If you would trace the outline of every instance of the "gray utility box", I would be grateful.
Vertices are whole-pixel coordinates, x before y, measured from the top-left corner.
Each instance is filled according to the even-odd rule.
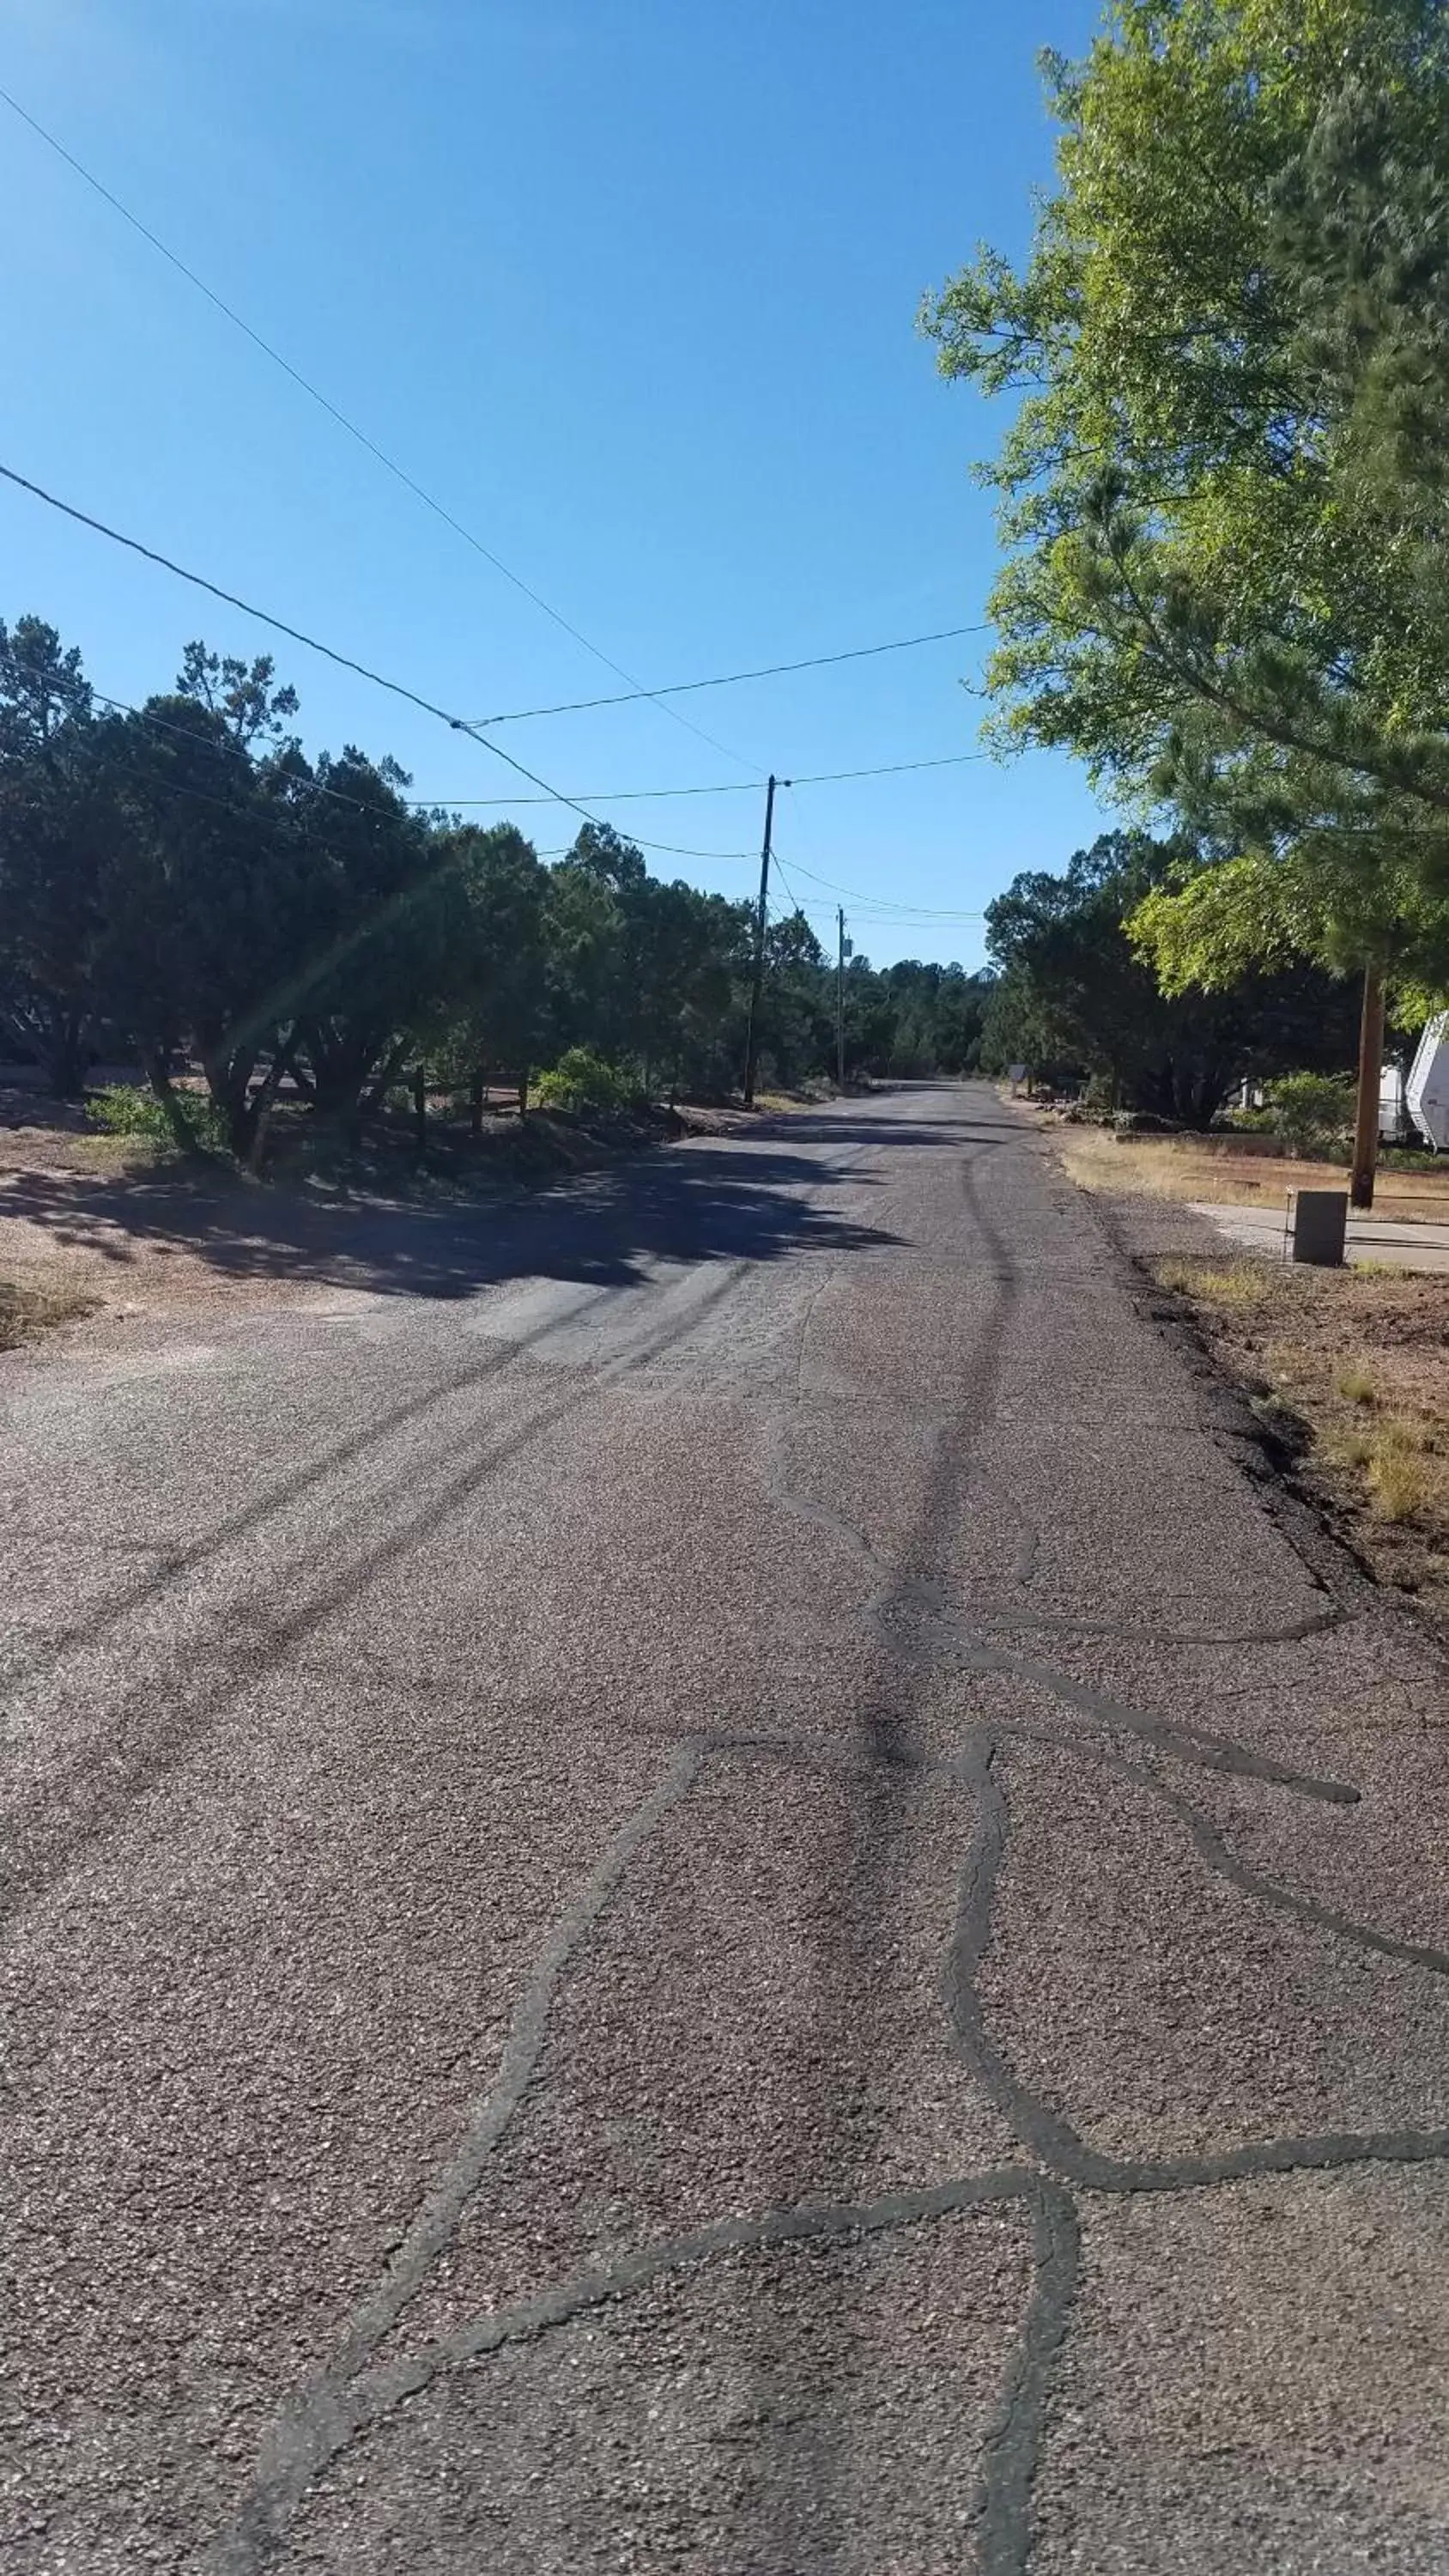
[[[1345,1258],[1346,1229],[1349,1200],[1346,1190],[1299,1189],[1289,1194],[1288,1233],[1293,1261],[1321,1266],[1342,1266]]]

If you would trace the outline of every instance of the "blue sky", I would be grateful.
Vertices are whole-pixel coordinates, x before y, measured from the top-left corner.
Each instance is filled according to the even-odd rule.
[[[970,392],[943,384],[913,322],[919,298],[984,239],[1019,251],[1052,148],[1034,64],[1042,44],[1080,53],[1098,13],[1078,0],[1033,0],[1021,11],[955,0],[263,0],[10,0],[0,80],[208,282],[568,620],[647,685],[845,649],[979,619],[997,555],[990,503],[967,472],[1002,426]],[[470,719],[623,686],[343,434],[3,107],[9,225],[0,314],[8,365],[4,463]],[[739,893],[753,882],[760,780],[971,751],[980,710],[966,691],[986,639],[973,639],[687,698],[679,707],[720,749],[648,703],[509,726],[498,737],[519,759],[640,836],[715,856],[649,855],[656,872]],[[1100,825],[1086,782],[1067,762],[1037,756],[794,791],[781,799],[775,833],[785,878],[826,934],[840,884],[855,943],[875,956],[981,956],[973,923],[909,919],[905,907],[974,915],[1020,866],[1057,865]],[[576,817],[512,799],[508,774],[487,751],[0,487],[0,615],[35,609],[81,647],[95,685],[128,700],[170,683],[187,637],[276,657],[300,691],[306,743],[392,751],[442,801],[499,798],[545,850],[571,839]],[[722,794],[605,805],[603,791],[730,784]]]

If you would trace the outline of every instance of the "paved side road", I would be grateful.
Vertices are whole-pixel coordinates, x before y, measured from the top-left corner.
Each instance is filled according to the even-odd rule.
[[[1291,1515],[1233,1406],[1162,1334],[1145,1293],[1031,1131],[983,1089],[902,1090],[730,1143],[691,1143],[478,1226],[476,1295],[364,1298],[6,1362],[6,2371],[0,2381],[0,2541],[15,2576],[147,2570],[750,2576],[1115,2576],[1173,2569],[1223,2576],[1427,2576],[1449,2564],[1449,1935],[1444,1698],[1429,1646]]]

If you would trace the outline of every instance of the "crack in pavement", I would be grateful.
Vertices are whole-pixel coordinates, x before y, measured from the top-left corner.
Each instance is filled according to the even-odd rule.
[[[1297,1893],[1238,1858],[1223,1832],[1188,1799],[1143,1767],[1108,1754],[1100,1759],[1120,1776],[1139,1782],[1183,1824],[1207,1869],[1255,1900],[1338,1938],[1394,1960],[1421,1968],[1438,1975],[1449,1976],[1449,1952],[1380,1931]]]
[[[1130,1733],[1159,1751],[1194,1767],[1278,1786],[1322,1803],[1346,1806],[1359,1804],[1362,1792],[1353,1784],[1304,1772],[1210,1730],[1190,1726],[1138,1710],[1033,1658],[1000,1652],[975,1635],[965,1618],[933,1612],[950,1631],[954,1643],[970,1669],[1028,1681],[1103,1728]]]
[[[1030,2554],[1032,2497],[1056,2370],[1066,2339],[1080,2271],[1081,2240],[1078,2213],[1071,2193],[1043,2176],[1033,2199],[1034,2281],[1023,2329],[1010,2365],[995,2426],[988,2431],[984,2451],[977,2536],[979,2576],[1022,2576]]]
[[[683,1799],[701,1769],[703,1750],[693,1741],[678,1749],[655,1790],[628,1816],[571,1904],[549,1934],[513,2017],[495,2082],[475,2106],[460,2144],[395,2249],[380,2281],[353,2309],[324,2365],[305,2380],[281,2412],[263,2448],[243,2505],[212,2561],[218,2572],[258,2568],[277,2545],[284,2522],[314,2477],[352,2432],[347,2391],[418,2288],[430,2263],[451,2240],[460,2218],[533,2077],[546,2035],[548,2012],[561,1980],[634,1856],[665,1814]]]
[[[1180,1819],[1208,1869],[1263,1905],[1391,1959],[1449,1977],[1449,1952],[1384,1932],[1301,1895],[1238,1858],[1222,1831],[1192,1802],[1145,1767],[1100,1747],[1005,1717],[992,1722],[1001,1739],[1038,1744],[1137,1783]],[[710,1752],[752,1754],[809,1769],[861,1773],[876,1767],[905,1769],[930,1776],[975,1782],[977,1775],[969,1753],[932,1754],[898,1741],[886,1747],[812,1745],[804,1738],[712,1729],[697,1740]]]
[[[1046,2365],[1060,2339],[1074,2268],[1075,2234],[1068,2196],[1027,2166],[1007,2166],[855,2204],[807,2204],[729,2219],[631,2251],[610,2265],[579,2273],[538,2294],[471,2319],[454,2331],[334,2389],[314,2421],[328,2458],[408,2398],[421,2394],[443,2374],[645,2290],[662,2279],[727,2254],[838,2240],[858,2241],[992,2204],[1020,2202],[1032,2211],[1036,2273],[1022,2345],[986,2448],[976,2514],[983,2537],[982,2575],[1019,2566],[1034,2449],[1045,2396]],[[211,2562],[219,2576],[240,2576],[264,2563],[302,2491],[290,2478],[255,2495]]]
[[[1104,1638],[1127,1643],[1206,1648],[1225,1648],[1299,1643],[1346,1624],[1351,1614],[1334,1605],[1270,1629],[1259,1628],[1242,1631],[1199,1630],[1141,1625],[1123,1620],[1096,1620],[1042,1611],[1023,1605],[988,1607],[973,1605],[970,1624],[974,1631],[997,1629],[1033,1629],[1089,1639]]]
[[[977,1981],[990,1941],[994,1892],[1009,1840],[1010,1806],[996,1774],[999,1746],[995,1729],[977,1730],[961,1762],[961,1775],[977,1797],[977,1827],[963,1877],[961,1900],[945,1973],[947,2007],[962,2053],[1018,2139],[1064,2180],[1095,2191],[1121,2195],[1192,2190],[1267,2173],[1333,2169],[1352,2163],[1420,2163],[1449,2158],[1449,2129],[1317,2134],[1241,2146],[1214,2156],[1143,2160],[1112,2157],[1090,2147],[1068,2120],[1021,2081],[987,2030]]]

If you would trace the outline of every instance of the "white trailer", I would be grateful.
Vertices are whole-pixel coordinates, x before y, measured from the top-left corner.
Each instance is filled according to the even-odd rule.
[[[1379,1137],[1383,1144],[1402,1145],[1410,1140],[1411,1130],[1405,1098],[1406,1078],[1402,1065],[1396,1061],[1382,1065],[1379,1101]]]
[[[1434,1151],[1449,1150],[1449,1012],[1442,1012],[1430,1020],[1424,1029],[1409,1072],[1405,1092],[1406,1106],[1414,1125]]]

